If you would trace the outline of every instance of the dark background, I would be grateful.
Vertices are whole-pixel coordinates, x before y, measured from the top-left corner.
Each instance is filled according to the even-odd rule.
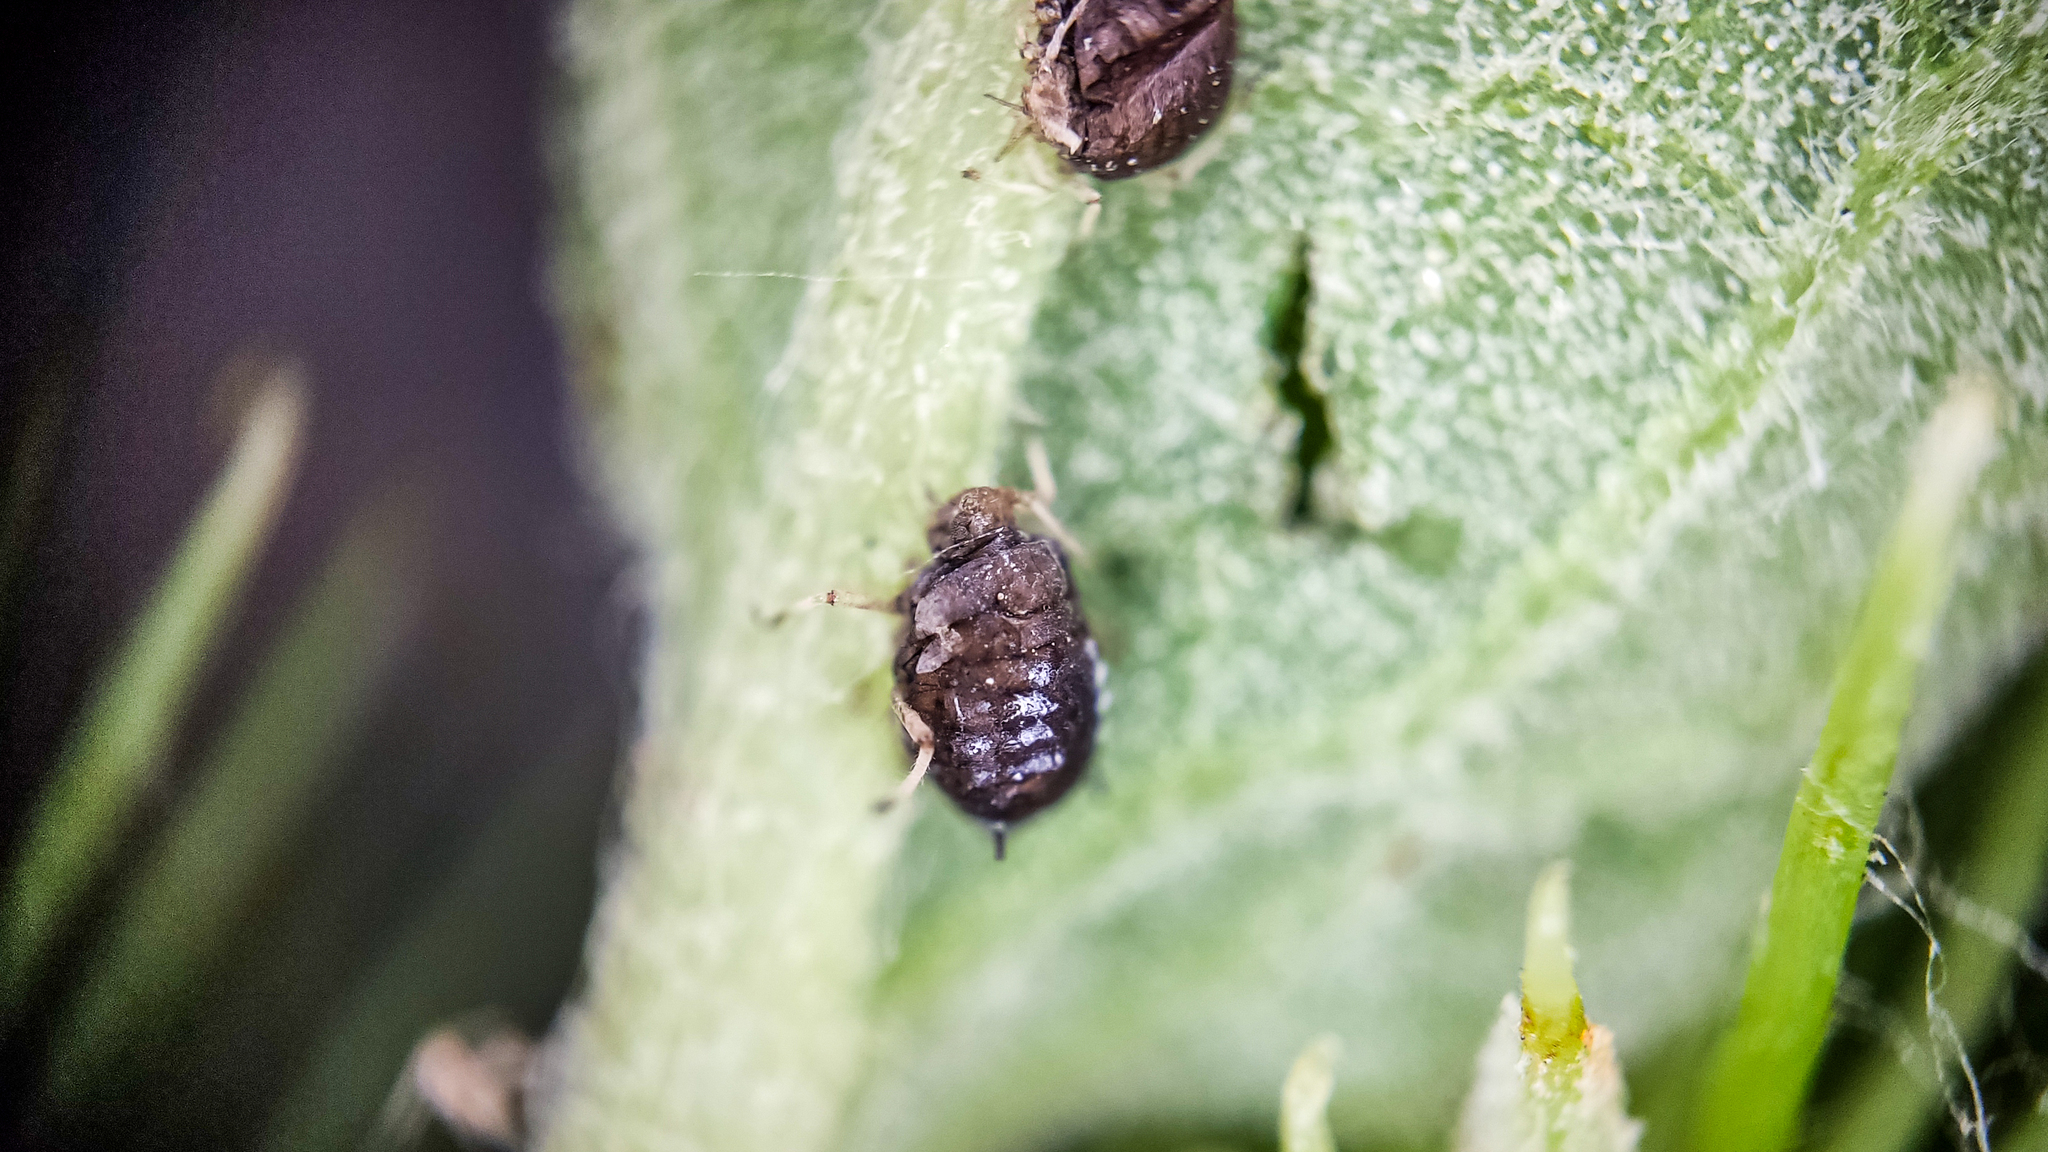
[[[64,939],[30,1016],[0,1029],[0,1146],[226,1149],[259,1145],[286,1104],[314,1109],[306,1146],[355,1148],[414,1039],[430,1025],[488,1008],[537,1033],[573,982],[631,704],[640,621],[626,550],[590,493],[547,293],[550,117],[558,106],[551,4],[286,0],[182,5],[133,1],[32,5],[0,17],[0,70],[9,145],[0,179],[0,450],[0,868],[11,868],[25,823],[94,682],[118,646],[221,465],[235,426],[231,363],[252,353],[296,360],[312,392],[307,447],[283,512],[140,815]],[[355,529],[385,521],[412,598],[398,650],[325,769],[317,802],[172,1027],[141,1035],[95,1076],[84,1104],[53,1097],[45,1058],[58,1015],[131,879],[306,591]],[[2039,657],[1917,798],[1932,856],[1963,842],[2013,709],[2048,692],[2048,660]],[[1995,1115],[2024,1115],[2048,1088],[2048,991],[2022,975],[1978,1058]],[[1848,963],[1870,988],[1911,994],[1925,961],[1924,941],[1903,917],[1878,915],[1860,925]],[[339,1050],[359,1072],[353,1091],[305,1097],[309,1071]],[[1824,1101],[1870,1034],[1840,1030],[1818,1085]],[[1954,1147],[1952,1127],[1932,1122],[1924,1147]],[[400,992],[365,1015],[374,988]]]
[[[405,968],[422,932],[442,948],[412,1000],[419,1026],[485,1006],[539,1030],[573,977],[629,701],[636,628],[623,548],[581,474],[560,347],[546,307],[552,4],[383,1],[344,3],[26,4],[0,19],[0,64],[9,138],[0,202],[9,239],[0,256],[7,486],[0,585],[0,857],[11,865],[33,802],[97,673],[112,656],[222,464],[237,424],[223,377],[237,355],[285,356],[300,365],[312,398],[300,470],[275,529],[115,869],[71,927],[34,1016],[0,1036],[0,1142],[83,1147],[231,1147],[253,1142],[373,973]],[[70,975],[104,931],[112,904],[295,605],[351,527],[378,516],[397,521],[412,602],[399,650],[329,768],[317,805],[178,1028],[106,1069],[88,1110],[51,1104],[40,1062]],[[434,897],[460,881],[468,922],[436,928]],[[403,1056],[388,1040],[364,1056],[388,1083]]]

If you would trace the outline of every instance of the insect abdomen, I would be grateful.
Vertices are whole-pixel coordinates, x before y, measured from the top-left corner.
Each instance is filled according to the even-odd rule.
[[[1056,544],[1004,527],[966,554],[935,562],[909,594],[905,608],[911,622],[896,668],[906,703],[927,723],[936,738],[930,778],[968,814],[993,823],[1017,822],[1059,799],[1083,773],[1092,749],[1096,722],[1096,658]]]
[[[932,772],[934,780],[969,814],[985,820],[1012,822],[1023,819],[1058,799],[1082,773],[1092,746],[1095,722],[1093,666],[1082,645],[1068,632],[1055,643],[1013,658],[963,662],[918,678],[911,696],[914,707],[928,686],[938,705],[937,746]]]

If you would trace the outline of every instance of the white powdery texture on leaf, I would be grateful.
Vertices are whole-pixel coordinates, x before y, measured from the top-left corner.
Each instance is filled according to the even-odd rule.
[[[890,3],[584,0],[574,24],[583,223],[575,297],[619,498],[649,542],[659,624],[622,854],[592,949],[592,993],[565,1033],[559,1147],[1010,1149],[1168,1124],[1267,1130],[1274,1084],[1305,1036],[1335,1030],[1348,1050],[1331,1112],[1341,1145],[1441,1142],[1518,946],[1522,894],[1541,861],[1574,859],[1581,975],[1626,1056],[1663,1046],[1721,1004],[1876,548],[1903,489],[1906,444],[1957,371],[2002,380],[2017,416],[1972,508],[1958,590],[1924,678],[1909,761],[1948,734],[2042,626],[2048,472],[2048,169],[2040,119],[2048,57],[2039,5],[1243,0],[1238,109],[1182,168],[1110,186],[1095,234],[1066,247],[1077,206],[1030,142],[999,164],[1024,6],[968,0]],[[887,595],[914,561],[930,500],[992,476],[1015,378],[1014,442],[1043,436],[1061,481],[1060,512],[1092,554],[1075,572],[1113,675],[1095,769],[1104,781],[1021,830],[999,868],[979,831],[929,795],[907,837],[866,809],[903,762],[887,713],[888,621],[814,613],[767,630],[762,614],[829,586]],[[1274,336],[1300,253],[1310,285],[1301,373],[1326,402],[1336,447],[1314,476],[1312,521],[1289,523],[1298,417],[1280,398]]]
[[[1914,747],[1938,742],[1996,682],[2044,621],[2042,351],[2048,340],[2040,107],[2047,42],[2031,7],[1964,24],[1886,4],[1472,3],[1242,5],[1247,94],[1206,166],[1109,190],[1100,229],[1071,253],[1037,318],[1023,395],[1052,451],[1067,521],[1097,552],[1079,575],[1116,689],[1096,763],[1107,784],[1025,832],[1000,873],[949,864],[974,848],[951,821],[927,821],[908,847],[899,960],[884,981],[885,1039],[857,1116],[858,1147],[1001,1148],[1110,1125],[1264,1123],[1273,1079],[1304,1035],[1334,1028],[1350,1052],[1331,1112],[1341,1144],[1441,1139],[1515,947],[1519,896],[1540,860],[1567,854],[1579,865],[1585,983],[1625,1052],[1651,1052],[1725,996],[1874,553],[1903,489],[1906,444],[1958,369],[1989,366],[2019,412],[1972,517],[1960,588],[1926,675]],[[1337,450],[1317,478],[1317,520],[1288,527],[1294,417],[1276,397],[1271,321],[1303,245],[1312,288],[1302,369],[1328,402]]]

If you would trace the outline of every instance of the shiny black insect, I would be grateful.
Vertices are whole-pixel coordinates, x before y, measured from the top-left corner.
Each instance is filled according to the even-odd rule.
[[[1038,36],[1024,51],[1031,68],[1021,99],[1030,127],[1072,166],[1106,180],[1129,177],[1172,161],[1220,117],[1228,97],[1236,48],[1234,0],[1037,0]]]
[[[914,768],[897,795],[907,795],[926,774],[966,813],[985,822],[994,834],[997,859],[1002,859],[1007,828],[1058,801],[1083,774],[1093,748],[1097,717],[1098,657],[1079,605],[1065,553],[1054,540],[1022,531],[1016,526],[1015,510],[1022,504],[1047,515],[1035,497],[1007,488],[978,487],[962,491],[940,510],[927,536],[934,556],[895,602],[906,623],[895,662],[895,707],[915,754]]]

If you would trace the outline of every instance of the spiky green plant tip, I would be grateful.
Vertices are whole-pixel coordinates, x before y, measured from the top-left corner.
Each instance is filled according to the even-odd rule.
[[[1494,1026],[1479,1053],[1476,1078],[1461,1116],[1453,1147],[1459,1152],[1633,1152],[1641,1126],[1628,1117],[1611,1033],[1588,1022],[1573,972],[1569,911],[1569,866],[1561,861],[1545,869],[1534,886],[1529,900],[1520,996],[1504,997]]]
[[[1582,1000],[1573,975],[1573,957],[1569,941],[1569,864],[1561,861],[1544,870],[1530,896],[1521,984],[1521,1041],[1530,1059],[1555,1068],[1574,1064],[1584,1050],[1587,1025]]]
[[[1280,1138],[1281,1152],[1335,1152],[1334,1138],[1327,1119],[1327,1106],[1333,1092],[1335,1063],[1341,1052],[1341,1042],[1333,1035],[1325,1034],[1314,1039],[1295,1060],[1283,1085],[1281,1103]]]

